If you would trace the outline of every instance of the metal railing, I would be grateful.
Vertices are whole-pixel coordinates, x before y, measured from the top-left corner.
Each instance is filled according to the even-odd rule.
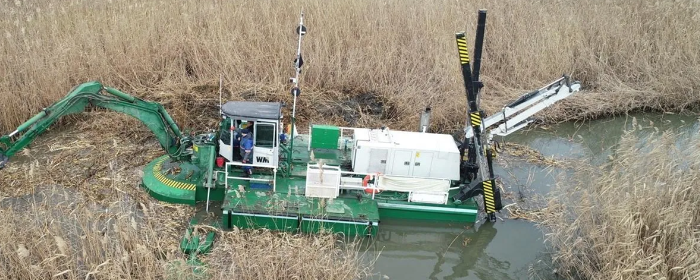
[[[249,181],[268,182],[271,180],[267,179],[261,179],[249,177],[230,176],[229,166],[253,167],[266,168],[273,170],[273,175],[272,182],[273,192],[277,191],[276,190],[277,167],[268,165],[252,164],[248,164],[240,162],[226,162],[225,181],[225,186],[228,190],[228,179],[236,179]]]

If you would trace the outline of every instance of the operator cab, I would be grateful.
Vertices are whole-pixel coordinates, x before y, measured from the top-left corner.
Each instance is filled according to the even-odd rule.
[[[236,101],[229,101],[222,106],[222,118],[223,118],[219,142],[219,155],[232,162],[241,162],[239,146],[240,132],[244,128],[249,130],[253,138],[254,147],[253,150],[253,160],[252,164],[266,166],[272,168],[278,167],[279,149],[279,138],[278,138],[282,116],[281,112],[282,104],[278,102],[258,102]]]

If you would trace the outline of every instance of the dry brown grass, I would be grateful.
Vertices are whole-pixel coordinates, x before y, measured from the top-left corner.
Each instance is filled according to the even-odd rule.
[[[10,131],[39,110],[61,98],[75,84],[94,79],[139,95],[163,90],[169,93],[199,92],[198,97],[216,106],[217,93],[206,88],[216,85],[219,74],[225,74],[228,99],[290,100],[287,79],[292,73],[291,62],[295,50],[293,29],[301,6],[305,9],[309,33],[304,44],[305,68],[299,114],[301,121],[329,121],[341,124],[376,125],[381,123],[404,129],[415,127],[420,110],[426,105],[433,104],[435,128],[442,131],[461,130],[465,101],[455,48],[454,33],[463,30],[473,33],[477,8],[487,8],[489,13],[483,71],[485,109],[493,111],[518,94],[566,73],[582,80],[586,89],[593,92],[549,111],[544,116],[551,120],[591,117],[640,109],[675,110],[696,106],[699,100],[700,60],[697,44],[700,39],[700,5],[698,1],[617,1],[597,0],[575,1],[400,1],[396,0],[335,2],[304,1],[293,4],[271,1],[192,1],[120,0],[103,1],[75,0],[58,2],[42,1],[0,1],[1,46],[0,65],[0,130]],[[174,113],[177,123],[184,124],[186,115]]]
[[[700,145],[696,135],[692,142],[678,140],[679,136],[669,132],[647,139],[639,139],[632,134],[624,136],[609,163],[601,167],[582,167],[572,181],[566,182],[550,202],[548,214],[543,223],[551,232],[547,236],[554,249],[554,262],[559,267],[558,274],[569,279],[700,279],[700,189],[696,186],[700,185]]]
[[[211,273],[213,279],[226,279],[230,278],[249,279],[364,279],[372,274],[372,263],[362,263],[364,250],[359,247],[360,243],[356,242],[343,243],[337,236],[326,234],[302,236],[271,232],[267,230],[247,231],[234,230],[229,232],[219,232],[221,237],[211,254],[206,257],[205,261],[218,269]]]
[[[0,256],[0,279],[51,279],[55,275],[62,274],[63,279],[188,279],[290,279],[360,279],[371,273],[372,265],[364,261],[356,242],[341,243],[330,235],[310,236],[272,233],[264,231],[249,231],[219,232],[212,255],[204,259],[208,268],[204,277],[191,277],[193,268],[185,263],[185,257],[180,253],[179,242],[195,209],[188,206],[164,204],[152,199],[139,187],[141,166],[163,153],[148,130],[134,119],[115,113],[93,112],[88,115],[79,115],[80,124],[65,126],[59,131],[51,131],[17,156],[0,174]]]
[[[174,211],[191,210],[156,204],[135,206],[129,197],[124,197],[105,207],[86,201],[78,191],[57,187],[43,188],[31,196],[0,201],[0,247],[0,279],[358,279],[368,276],[372,266],[362,263],[362,258],[354,243],[340,243],[333,235],[304,236],[264,231],[244,231],[220,232],[213,253],[204,259],[206,267],[200,273],[194,272],[195,266],[189,265],[177,246],[183,230],[182,223],[171,220]]]
[[[60,187],[43,187],[34,194],[24,197],[3,200],[0,209],[0,221],[3,225],[0,231],[0,279],[161,279],[168,274],[167,268],[177,260],[184,259],[177,246],[181,225],[163,214],[177,212],[175,208],[161,206],[156,204],[137,204],[125,197],[106,206],[98,205],[88,201],[80,192]]]

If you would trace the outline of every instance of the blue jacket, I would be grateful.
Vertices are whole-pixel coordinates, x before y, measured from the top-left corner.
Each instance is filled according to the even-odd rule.
[[[240,150],[240,154],[243,159],[252,162],[253,154],[253,149],[254,145],[253,144],[253,140],[250,134],[246,136],[241,138],[240,144],[241,144]],[[246,154],[245,150],[250,150],[250,154],[249,152],[247,159],[245,154]]]
[[[233,132],[233,146],[236,147],[240,146],[240,138],[241,136],[240,131],[239,129],[235,129]]]

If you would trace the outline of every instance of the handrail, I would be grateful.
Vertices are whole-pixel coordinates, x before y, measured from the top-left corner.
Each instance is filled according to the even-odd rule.
[[[236,179],[250,181],[267,182],[271,181],[267,179],[262,179],[246,177],[230,176],[229,167],[232,166],[240,166],[255,167],[268,168],[273,170],[273,176],[272,180],[273,192],[277,191],[276,190],[277,167],[273,166],[253,164],[248,164],[236,162],[227,162],[225,171],[226,176],[225,181],[225,188],[228,189],[228,179]]]

